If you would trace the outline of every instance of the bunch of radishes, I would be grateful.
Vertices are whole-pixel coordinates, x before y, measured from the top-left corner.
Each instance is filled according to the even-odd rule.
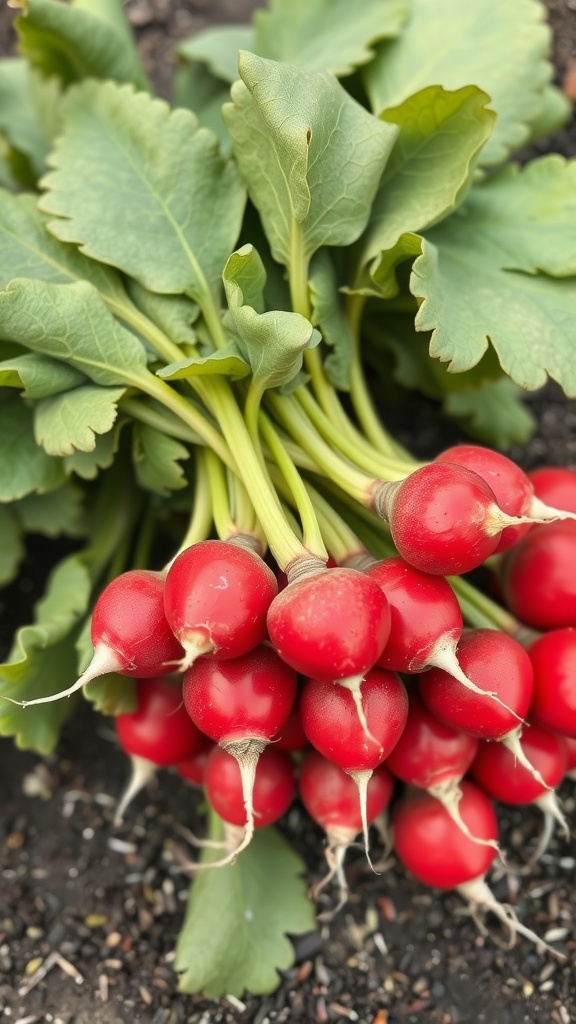
[[[117,718],[118,740],[133,760],[133,775],[116,814],[119,821],[130,799],[160,766],[173,766],[186,778],[204,787],[208,801],[226,825],[222,856],[213,867],[229,864],[250,842],[254,829],[279,819],[298,793],[307,812],[326,831],[328,872],[316,890],[337,876],[341,904],[347,895],[343,864],[346,849],[361,832],[368,855],[368,826],[376,820],[387,831],[386,809],[400,781],[391,817],[394,848],[400,861],[424,884],[459,890],[470,902],[493,910],[510,928],[540,942],[492,894],[483,879],[499,849],[494,800],[542,807],[546,823],[537,855],[548,840],[555,819],[568,829],[553,791],[576,763],[576,582],[576,474],[566,470],[541,470],[529,477],[504,456],[474,445],[451,448],[401,481],[376,487],[372,507],[389,522],[391,556],[378,559],[341,518],[340,543],[326,545],[343,565],[306,557],[274,569],[256,552],[254,539],[240,533],[227,540],[205,539],[184,547],[164,572],[130,570],[115,579],[99,596],[92,618],[93,660],[74,686],[38,703],[71,693],[102,673],[114,671],[138,678],[137,711]],[[522,622],[462,580],[444,577],[473,570],[490,556],[508,607]],[[465,630],[461,605],[472,627]],[[379,524],[375,515],[364,536]]]

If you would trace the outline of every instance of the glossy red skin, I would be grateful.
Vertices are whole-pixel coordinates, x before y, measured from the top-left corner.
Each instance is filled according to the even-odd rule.
[[[100,595],[93,610],[91,622],[91,637],[94,648],[103,646],[117,656],[119,663],[117,671],[121,674],[140,678],[153,677],[170,671],[172,665],[183,657],[183,649],[174,635],[166,618],[163,605],[164,577],[161,573],[145,570],[130,570],[113,579]]]
[[[510,636],[494,630],[465,630],[457,650],[458,660],[465,674],[481,689],[494,692],[519,718],[524,719],[529,708],[533,690],[533,671],[529,656],[522,646]],[[453,728],[484,739],[500,739],[519,725],[519,719],[492,698],[485,698],[471,691],[443,670],[431,669],[419,677],[420,695],[428,710],[438,719]]]
[[[463,444],[451,447],[442,452],[434,461],[461,465],[475,472],[483,478],[495,495],[498,506],[509,515],[519,517],[525,515],[528,506],[534,495],[534,490],[526,473],[508,457],[494,450],[480,446]],[[501,552],[506,550],[521,539],[530,529],[530,524],[506,527],[501,533],[496,550]]]
[[[517,805],[529,804],[549,790],[540,784],[528,770],[516,760],[513,753],[500,743],[482,742],[471,768],[471,774],[477,783],[493,798],[506,803]],[[554,789],[561,782],[566,770],[566,755],[561,737],[533,725],[526,725],[522,731],[521,746],[530,762],[540,773],[550,789]]]
[[[450,817],[443,804],[423,790],[414,789],[408,791],[395,807],[393,818],[394,846],[400,862],[421,882],[428,886],[450,889],[486,874],[496,854],[493,848],[470,839]],[[461,783],[462,797],[459,804],[459,812],[473,836],[488,840],[498,841],[498,826],[495,811],[489,798],[474,784],[466,780]]]
[[[544,630],[576,626],[576,529],[573,521],[558,521],[549,524],[534,526],[523,540],[506,554],[501,564],[500,583],[505,602],[510,611],[528,625]]]
[[[290,585],[277,596],[270,606],[267,622],[271,642],[282,659],[303,675],[330,681],[364,673],[376,663],[384,648],[390,632],[390,612],[387,600],[377,583],[354,569],[334,568]]]
[[[566,628],[553,631],[542,636],[531,645],[528,652],[534,671],[534,689],[530,711],[530,716],[533,721],[543,727],[566,735],[576,739],[576,628]]]
[[[576,513],[576,472],[566,467],[542,467],[528,473],[528,477],[538,498],[543,502],[551,507]]]
[[[271,741],[279,749],[291,752],[303,750],[309,747],[309,742],[304,731],[300,715],[299,702],[293,708],[279,733],[274,736]]]
[[[287,811],[295,795],[295,782],[293,765],[289,753],[268,746],[259,757],[256,769],[253,797],[254,821],[255,828],[260,828],[273,823]],[[206,795],[211,806],[224,821],[240,827],[246,824],[246,816],[243,799],[240,771],[235,758],[216,746],[208,758],[204,779]]]
[[[399,556],[385,559],[369,567],[365,573],[381,586],[390,606],[391,622],[390,635],[383,652],[378,661],[379,665],[392,671],[408,673],[420,672],[429,665],[427,659],[434,647],[443,638],[454,643],[459,640],[463,627],[461,610],[453,590],[443,577],[418,571]]]
[[[298,782],[299,794],[305,809],[313,820],[328,833],[334,830],[349,830],[356,834],[362,831],[362,824],[358,786],[351,776],[323,757],[315,750],[309,750],[302,760]],[[373,773],[368,783],[366,812],[369,825],[384,811],[390,800],[394,785],[394,780],[384,765],[380,765]]]
[[[199,787],[203,787],[204,783],[205,770],[208,758],[215,744],[208,737],[204,737],[206,743],[201,750],[192,757],[178,762],[175,766],[177,772],[183,779]]]
[[[487,516],[497,503],[492,490],[478,474],[462,466],[436,462],[415,471],[402,482],[394,497],[389,522],[393,540],[401,556],[417,569],[436,575],[461,574],[476,568],[497,549],[500,535],[488,536],[485,525]]]
[[[425,789],[453,780],[458,781],[466,774],[476,755],[479,743],[477,738],[453,729],[436,719],[428,710],[414,690],[409,691],[409,708],[407,721],[403,733],[385,763],[394,776],[409,784]]]
[[[566,758],[566,772],[573,772],[576,767],[576,739],[565,735],[560,735],[560,738],[563,744]]]
[[[367,673],[361,686],[362,704],[369,729],[377,742],[365,736],[351,692],[341,685],[317,680],[307,680],[301,693],[300,708],[303,726],[309,741],[322,755],[345,771],[375,769],[390,753],[399,739],[405,725],[408,711],[408,698],[405,687],[399,677],[383,669],[375,668]]]
[[[174,765],[193,756],[204,747],[205,738],[188,716],[182,700],[182,687],[179,680],[164,678],[141,679],[136,690],[138,705],[136,711],[119,715],[115,721],[117,734],[122,748],[127,754],[144,758],[160,766]]]
[[[269,740],[283,727],[293,707],[297,690],[297,681],[295,672],[282,662],[270,647],[262,646],[236,659],[220,662],[210,658],[199,658],[183,677],[183,695],[186,711],[199,729],[217,743],[223,744],[245,738]]]
[[[277,580],[271,569],[254,553],[234,544],[216,540],[207,540],[189,547],[174,560],[167,574],[164,591],[164,610],[173,632],[185,646],[190,639],[195,644],[202,641],[211,642],[214,646],[211,656],[219,660],[238,657],[262,643],[266,637],[266,616],[269,605],[277,593]]]

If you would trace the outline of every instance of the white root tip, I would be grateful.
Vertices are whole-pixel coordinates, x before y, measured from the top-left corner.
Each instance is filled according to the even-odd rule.
[[[494,537],[507,527],[524,525],[528,524],[530,525],[550,521],[547,519],[542,519],[531,515],[511,516],[506,513],[496,503],[489,506],[484,523],[484,527],[486,532],[489,537]]]
[[[476,907],[492,912],[506,926],[510,934],[510,946],[514,945],[518,933],[534,943],[539,952],[547,951],[561,961],[566,960],[566,956],[552,947],[533,931],[521,923],[512,908],[498,902],[482,876],[460,885],[455,888],[469,904],[471,910]]]
[[[155,778],[158,766],[148,759],[136,756],[131,756],[131,775],[128,784],[123,793],[117,806],[113,821],[113,826],[118,827],[122,824],[125,811],[134,798]]]
[[[512,709],[501,700],[495,691],[487,691],[477,686],[463,671],[458,661],[456,651],[456,641],[451,642],[445,642],[441,645],[437,644],[427,659],[427,666],[441,669],[454,678],[469,690],[483,697],[488,697],[494,700],[517,719],[520,724],[524,724],[524,720]]]
[[[561,808],[554,790],[550,790],[537,798],[533,803],[542,810],[546,822],[550,821],[553,832],[554,823],[558,823],[565,839],[570,839],[570,828]],[[545,846],[542,852],[546,850]]]
[[[546,791],[551,791],[551,787],[547,784],[540,773],[529,760],[524,751],[520,741],[522,733],[522,728],[520,726],[499,739],[500,741],[514,756],[517,760],[533,777]]]
[[[310,895],[313,900],[317,900],[322,892],[335,877],[338,887],[338,901],[334,907],[319,914],[317,919],[324,922],[331,921],[347,902],[349,891],[344,870],[344,861],[348,846],[347,843],[329,843],[325,853],[326,860],[328,867],[328,873],[310,890]]]
[[[174,673],[183,673],[193,666],[195,662],[199,657],[213,653],[216,647],[211,640],[203,635],[198,635],[197,639],[193,636],[188,638],[185,641],[179,640],[185,651],[184,658],[171,662],[166,662],[166,666],[171,668]]]
[[[526,514],[530,517],[532,521],[537,521],[543,523],[561,520],[572,520],[576,519],[576,513],[571,512],[555,508],[544,503],[534,495],[531,500],[526,510]]]
[[[369,728],[363,705],[362,699],[361,686],[365,679],[365,675],[357,675],[334,681],[336,685],[340,685],[349,691],[352,695],[360,723],[366,739],[375,744],[383,755],[383,749],[381,744],[378,740],[372,733]]]
[[[481,845],[492,847],[504,863],[504,856],[497,841],[493,839],[484,839],[474,835],[460,815],[459,805],[462,795],[458,780],[454,779],[427,788],[428,793],[441,802],[450,817],[467,838]]]
[[[373,773],[371,769],[353,770],[346,772],[355,782],[358,790],[364,847],[366,857],[371,869],[377,874],[371,859],[369,851],[369,829],[367,817],[367,791],[369,783]]]
[[[43,697],[19,701],[4,695],[0,695],[4,699],[23,708],[31,706],[45,704],[69,697],[81,689],[92,680],[106,674],[121,671],[122,663],[117,654],[105,645],[101,644],[96,647],[90,664],[73,685],[62,691]]]

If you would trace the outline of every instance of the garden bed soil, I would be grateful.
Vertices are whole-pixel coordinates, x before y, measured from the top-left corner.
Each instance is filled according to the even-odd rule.
[[[185,904],[187,881],[178,871],[171,845],[177,837],[177,822],[195,828],[198,796],[176,777],[164,771],[156,788],[139,797],[121,830],[112,828],[112,810],[128,771],[109,723],[83,706],[66,729],[56,755],[46,759],[14,749],[7,740],[0,741],[0,1010],[9,1024],[125,1024],[132,1021],[148,1024],[317,1024],[414,1024],[539,1024],[576,1022],[576,865],[574,844],[555,839],[540,865],[516,882],[497,878],[493,884],[497,897],[514,903],[522,921],[568,955],[564,963],[539,953],[523,939],[511,950],[498,924],[491,920],[488,938],[462,912],[460,898],[424,889],[393,866],[378,876],[369,871],[360,852],[350,855],[351,902],[329,927],[295,940],[297,962],[270,997],[224,998],[216,1002],[177,994],[173,951]],[[127,6],[149,69],[163,94],[167,94],[173,43],[210,22],[240,20],[253,4],[232,0],[178,3],[167,0],[135,0]],[[547,462],[576,465],[576,402],[567,402],[553,385],[528,399],[540,423],[536,436],[522,452],[512,452],[527,468]],[[17,585],[0,595],[0,647],[39,591],[54,549],[39,540],[33,547]],[[393,430],[420,456],[431,454],[455,438],[428,403],[418,402],[415,408],[394,410]],[[521,863],[538,833],[541,819],[536,811],[501,809],[503,839],[512,863]],[[549,0],[559,80],[576,56],[576,14],[572,0]],[[305,858],[311,882],[322,872],[322,837],[296,806],[283,826]],[[574,123],[552,140],[549,149],[576,154]],[[5,54],[12,48],[11,13],[0,9],[0,48]],[[574,822],[576,803],[573,782],[560,790],[566,814]]]

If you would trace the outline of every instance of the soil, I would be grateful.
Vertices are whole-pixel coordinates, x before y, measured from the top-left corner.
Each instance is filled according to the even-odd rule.
[[[170,848],[177,821],[194,829],[198,797],[171,773],[163,772],[157,787],[140,796],[121,830],[112,829],[112,810],[126,776],[126,762],[116,746],[110,724],[84,707],[65,731],[56,755],[43,760],[0,739],[1,818],[0,826],[0,1010],[13,1024],[125,1024],[128,1020],[153,1024],[281,1024],[287,1022],[382,1024],[473,1024],[527,1024],[576,1022],[576,865],[574,845],[556,837],[541,863],[526,876],[492,879],[495,895],[514,904],[522,920],[568,956],[564,963],[540,954],[523,939],[512,950],[494,921],[486,938],[462,912],[463,904],[457,896],[424,889],[393,866],[380,877],[369,872],[360,853],[350,854],[348,872],[353,894],[346,909],[329,927],[295,940],[297,962],[270,997],[212,1001],[177,994],[173,950],[186,899],[186,882],[176,868]],[[254,4],[240,0],[134,0],[127,6],[147,67],[162,94],[167,95],[174,42],[211,22],[240,21]],[[527,467],[545,463],[576,465],[576,406],[551,385],[528,398],[540,424],[531,444],[513,454]],[[0,595],[0,647],[40,589],[54,549],[37,540],[16,586]],[[393,411],[395,433],[423,457],[454,438],[431,404],[419,401],[414,408]],[[554,28],[558,82],[576,59],[576,3],[572,0],[549,0],[550,21]],[[538,812],[500,808],[502,835],[512,863],[523,861],[541,826]],[[322,872],[322,837],[296,806],[282,825],[304,856],[311,882]],[[576,153],[575,122],[546,145],[567,155]],[[0,9],[0,51],[12,51],[11,11]],[[560,793],[568,819],[575,814],[574,786],[566,783]]]

